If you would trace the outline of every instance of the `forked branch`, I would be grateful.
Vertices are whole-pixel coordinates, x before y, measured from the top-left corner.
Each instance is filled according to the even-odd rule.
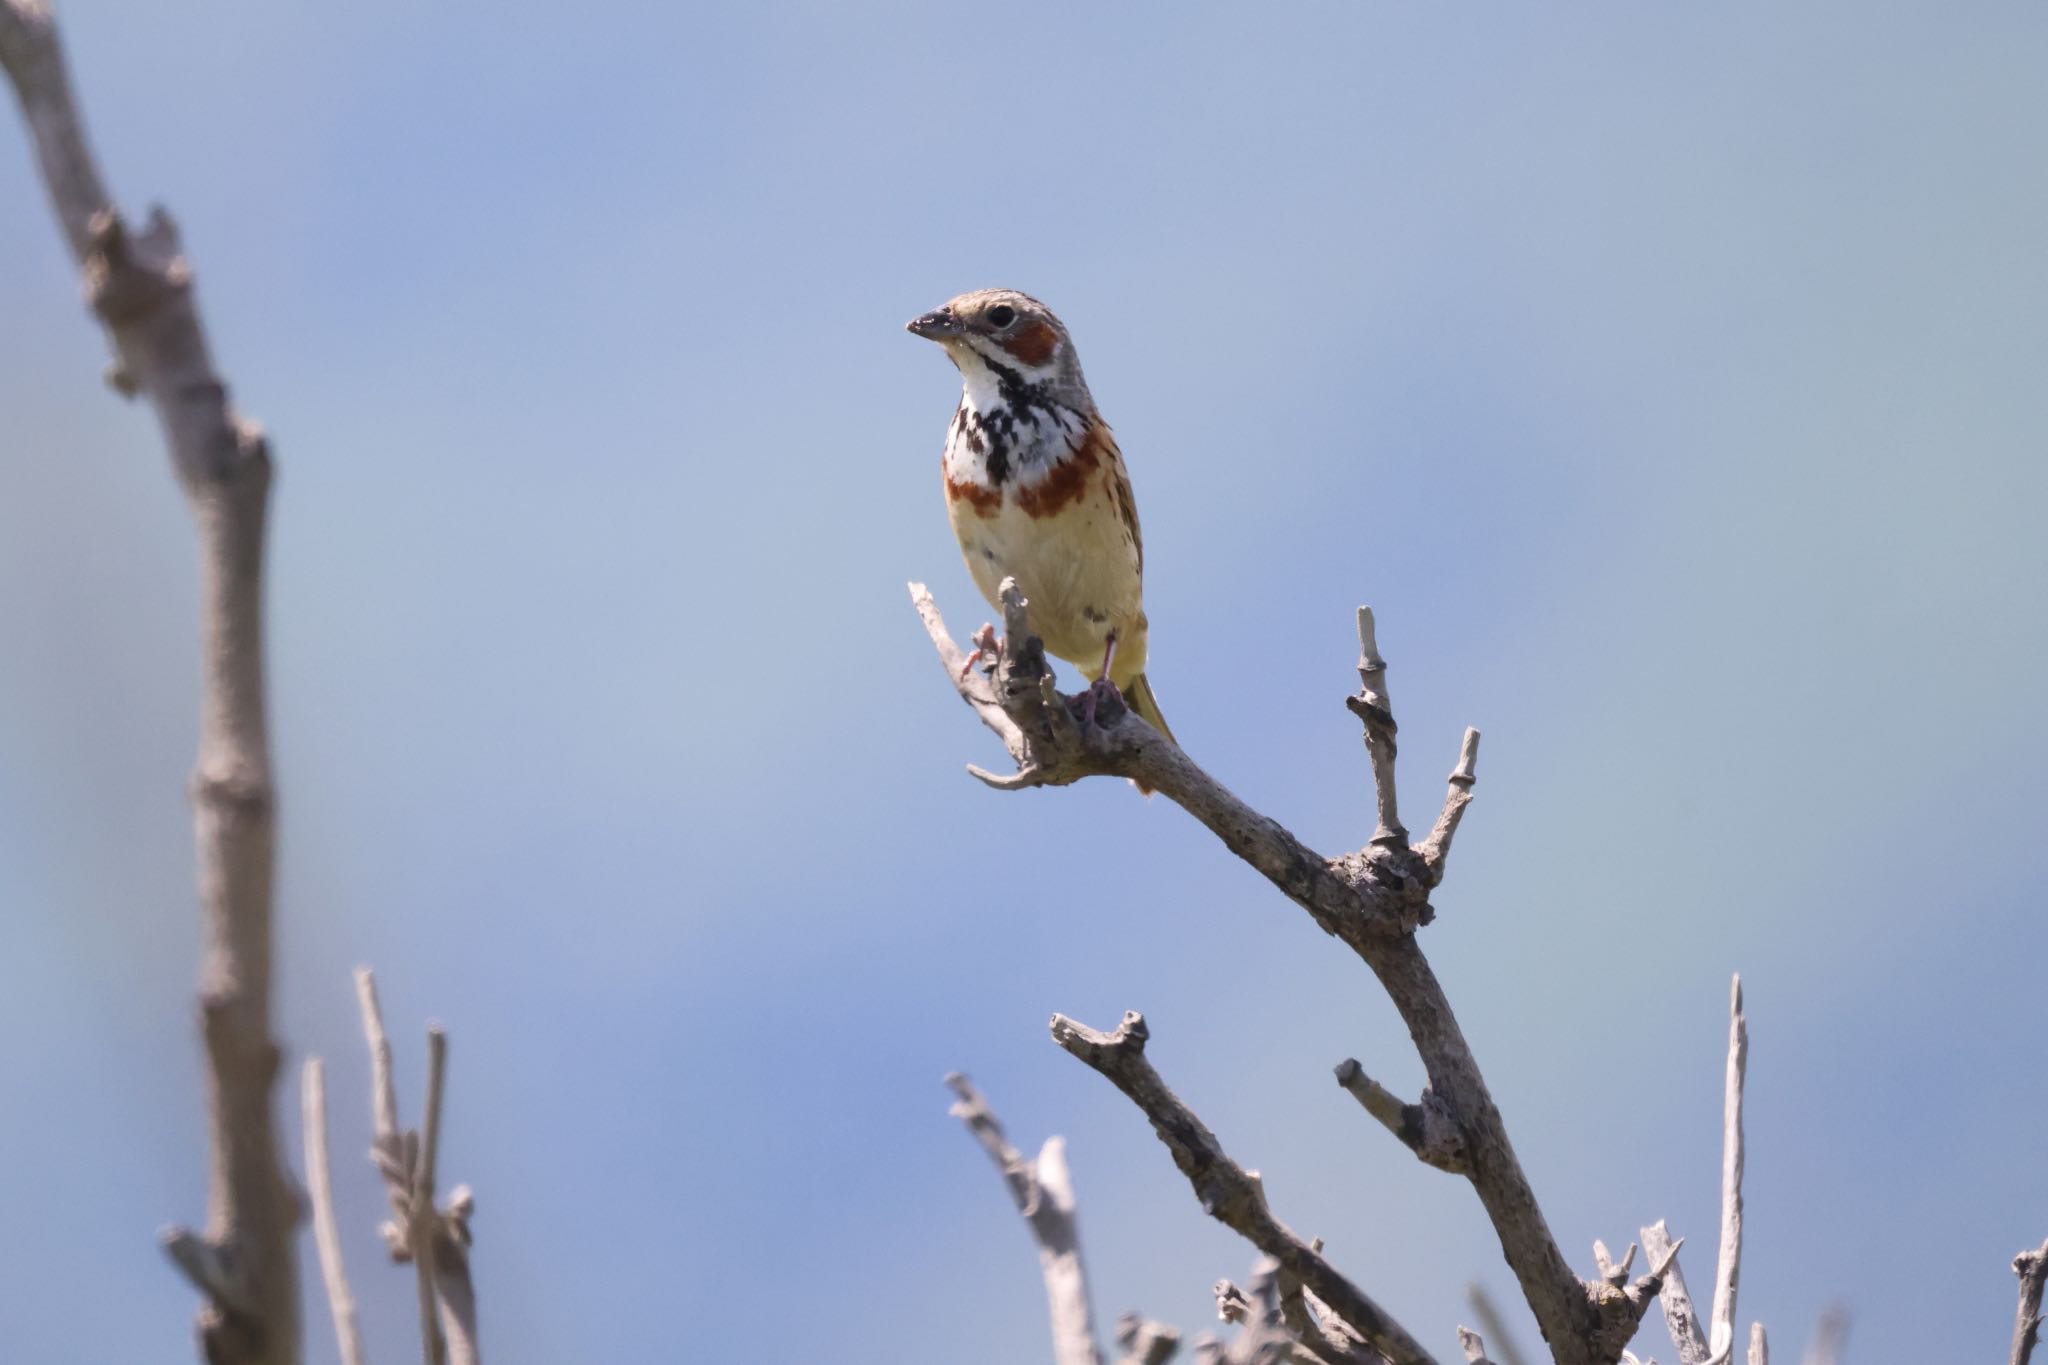
[[[945,1080],[957,1098],[950,1112],[967,1126],[999,1169],[1038,1246],[1050,1313],[1055,1365],[1101,1365],[1078,1234],[1076,1199],[1061,1137],[1048,1137],[1035,1161],[1026,1160],[1012,1144],[983,1096],[963,1074],[952,1073]],[[1178,1338],[1134,1317],[1128,1320],[1133,1338],[1126,1350],[1148,1358]]]
[[[454,1188],[446,1205],[436,1208],[435,1195],[447,1045],[444,1030],[429,1025],[429,1070],[424,1131],[399,1128],[391,1050],[371,970],[358,968],[356,983],[372,1068],[374,1134],[372,1156],[384,1178],[394,1216],[379,1227],[394,1262],[415,1264],[425,1365],[476,1365],[480,1360],[476,1303],[469,1261],[474,1197],[466,1185]]]
[[[1259,1181],[1226,1155],[1211,1130],[1171,1091],[1144,1055],[1149,1032],[1142,1015],[1128,1012],[1115,1032],[1103,1033],[1056,1014],[1051,1023],[1052,1037],[1061,1047],[1109,1079],[1145,1113],[1207,1212],[1277,1261],[1280,1272],[1294,1277],[1356,1334],[1395,1365],[1431,1365],[1433,1358],[1395,1319],[1362,1290],[1340,1274],[1313,1247],[1282,1224],[1268,1209]]]
[[[1005,636],[983,652],[995,662],[978,671],[953,639],[926,589],[913,583],[911,593],[953,687],[1007,748],[1018,770],[1005,778],[972,769],[982,781],[1005,789],[1070,783],[1095,774],[1129,777],[1178,803],[1368,964],[1396,1004],[1424,1061],[1429,1083],[1421,1105],[1404,1106],[1375,1087],[1359,1093],[1367,1108],[1426,1161],[1467,1176],[1490,1217],[1516,1279],[1560,1365],[1612,1365],[1636,1328],[1660,1270],[1630,1286],[1580,1280],[1556,1244],[1448,1000],[1413,936],[1434,914],[1428,895],[1441,881],[1452,840],[1473,793],[1478,733],[1466,732],[1441,813],[1427,839],[1411,848],[1400,822],[1394,787],[1395,723],[1371,612],[1359,611],[1361,691],[1346,703],[1361,720],[1375,778],[1377,820],[1373,839],[1358,851],[1328,859],[1310,849],[1279,823],[1247,807],[1164,736],[1115,707],[1099,711],[1094,725],[1082,723],[1079,701],[1056,691],[1041,643],[1029,630],[1028,604],[1013,581],[1001,588]]]

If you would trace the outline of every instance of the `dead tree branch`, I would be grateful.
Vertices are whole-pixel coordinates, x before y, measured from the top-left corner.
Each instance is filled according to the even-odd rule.
[[[1670,1237],[1664,1221],[1660,1220],[1641,1229],[1642,1244],[1651,1259],[1671,1258],[1669,1272],[1662,1281],[1660,1297],[1667,1326],[1679,1353],[1681,1365],[1704,1365],[1711,1354],[1681,1270],[1675,1257],[1676,1245]]]
[[[1405,1104],[1366,1074],[1355,1059],[1346,1059],[1335,1068],[1336,1082],[1359,1102],[1362,1107],[1426,1163],[1451,1173],[1465,1174],[1468,1170],[1462,1139],[1455,1125],[1433,1093],[1426,1090],[1419,1104]]]
[[[108,377],[123,394],[145,394],[155,410],[202,541],[204,688],[198,762],[192,785],[204,934],[200,989],[212,1158],[207,1229],[203,1235],[176,1226],[165,1232],[166,1251],[206,1297],[197,1322],[203,1355],[213,1365],[288,1365],[299,1358],[301,1330],[293,1237],[300,1204],[283,1164],[272,1100],[281,1054],[272,1032],[273,790],[265,709],[261,583],[270,459],[260,428],[237,412],[211,360],[177,226],[157,207],[140,233],[130,230],[111,200],[87,141],[53,16],[44,0],[0,0],[0,58],[19,100],[58,223],[83,276],[89,306],[111,335],[116,359]]]
[[[318,1057],[307,1058],[302,1075],[303,1135],[306,1171],[319,1260],[343,1365],[364,1365],[365,1360],[354,1298],[348,1283],[333,1200],[323,1065]]]
[[[2020,1281],[2019,1301],[2012,1343],[2009,1365],[2028,1365],[2040,1334],[2044,1285],[2048,1285],[2048,1240],[2040,1248],[2020,1253],[2011,1264]]]
[[[1178,1352],[1181,1334],[1169,1326],[1147,1320],[1135,1312],[1128,1312],[1119,1317],[1116,1338],[1123,1352],[1117,1365],[1164,1365]]]
[[[1075,1195],[1061,1137],[1048,1137],[1035,1161],[1027,1161],[1011,1143],[984,1097],[963,1074],[948,1074],[946,1083],[958,1097],[950,1113],[963,1121],[999,1169],[1039,1248],[1051,1320],[1054,1359],[1057,1365],[1103,1365],[1094,1331],[1087,1280],[1079,1242]],[[1125,1344],[1128,1353],[1144,1358],[1177,1342],[1178,1336],[1131,1316],[1133,1339]]]
[[[1262,1256],[1254,1265],[1244,1288],[1225,1278],[1213,1286],[1219,1318],[1241,1328],[1227,1343],[1208,1332],[1196,1339],[1195,1348],[1198,1365],[1383,1365],[1385,1357],[1355,1334],[1337,1315],[1270,1256]],[[1311,1242],[1311,1250],[1320,1252],[1320,1242]]]
[[[1434,916],[1428,897],[1442,879],[1452,837],[1471,798],[1478,735],[1468,730],[1440,817],[1422,846],[1408,847],[1394,796],[1394,722],[1370,611],[1359,612],[1361,691],[1346,704],[1360,717],[1375,776],[1378,817],[1374,839],[1359,851],[1325,859],[1273,820],[1243,804],[1169,740],[1112,707],[1098,710],[1096,725],[1083,725],[1079,701],[1056,691],[1041,643],[1030,632],[1027,602],[1011,581],[1001,591],[1006,639],[987,670],[970,669],[926,589],[913,583],[911,594],[955,690],[1004,743],[1018,769],[1006,778],[971,769],[985,783],[1004,789],[1066,784],[1103,773],[1128,778],[1168,795],[1358,955],[1374,972],[1404,1018],[1430,1081],[1411,1150],[1468,1177],[1487,1212],[1518,1282],[1559,1365],[1612,1365],[1635,1329],[1655,1283],[1650,1276],[1628,1287],[1580,1280],[1558,1249],[1473,1055],[1413,932]],[[1390,1126],[1400,1136],[1407,1118],[1403,1113]],[[1441,1114],[1431,1139],[1429,1109]]]
[[[467,1185],[454,1188],[446,1205],[437,1209],[434,1202],[447,1044],[444,1030],[429,1025],[429,1072],[424,1131],[399,1129],[391,1051],[371,970],[359,967],[355,978],[372,1068],[374,1135],[372,1156],[384,1178],[394,1216],[379,1227],[394,1262],[415,1264],[419,1295],[423,1352],[426,1365],[479,1365],[478,1322],[469,1259],[474,1198]]]
[[[1370,1297],[1337,1272],[1319,1253],[1275,1218],[1267,1207],[1259,1181],[1227,1156],[1211,1131],[1176,1097],[1143,1054],[1149,1032],[1142,1016],[1133,1011],[1113,1033],[1100,1032],[1058,1014],[1051,1020],[1052,1037],[1061,1047],[1109,1079],[1144,1112],[1195,1191],[1205,1211],[1266,1253],[1394,1365],[1433,1365],[1431,1355]]]
[[[1724,1135],[1721,1226],[1717,1277],[1709,1344],[1713,1354],[1732,1353],[1734,1344],[1742,1244],[1742,1185],[1744,1161],[1742,1114],[1747,1054],[1747,1034],[1740,977],[1736,974],[1731,985],[1729,1039],[1724,1100]]]

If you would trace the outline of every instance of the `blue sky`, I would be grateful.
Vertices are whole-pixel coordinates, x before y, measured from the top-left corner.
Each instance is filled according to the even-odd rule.
[[[1341,1057],[1412,1093],[1421,1067],[1367,973],[1172,807],[1114,783],[1004,797],[961,774],[1001,756],[941,678],[902,587],[926,579],[961,632],[985,617],[946,531],[936,467],[956,376],[902,321],[966,288],[1009,283],[1059,309],[1130,460],[1146,530],[1154,680],[1178,734],[1205,766],[1326,852],[1364,841],[1372,805],[1348,693],[1355,604],[1378,608],[1413,811],[1431,808],[1466,723],[1485,730],[1479,792],[1426,938],[1561,1242],[1580,1268],[1654,1217],[1711,1246],[1727,975],[1744,972],[1752,1022],[1749,1242],[1742,1304],[1790,1354],[1826,1303],[1849,1303],[1858,1365],[1997,1351],[2011,1329],[2010,1255],[2048,1235],[2042,1030],[2048,539],[2048,181],[2048,15],[2026,4],[1664,8],[869,6],[115,4],[61,7],[98,149],[124,203],[168,202],[184,223],[221,364],[278,451],[270,610],[282,830],[282,1030],[294,1054],[328,1057],[348,1250],[379,1360],[404,1358],[410,1282],[382,1263],[351,967],[376,964],[414,1093],[429,1015],[454,1035],[445,1174],[474,1185],[485,1343],[497,1362],[772,1359],[1022,1365],[1047,1358],[1035,1256],[992,1170],[947,1114],[943,1072],[970,1071],[1024,1144],[1067,1135],[1101,1319],[1133,1306],[1196,1331],[1250,1252],[1206,1218],[1135,1110],[1046,1040],[1046,1017],[1149,1014],[1155,1061],[1302,1231],[1446,1355],[1468,1279],[1511,1287],[1470,1190],[1406,1157],[1329,1080]],[[99,384],[104,351],[11,125],[0,156],[0,973],[1,1341],[50,1365],[178,1358],[192,1305],[152,1245],[158,1224],[203,1217],[189,828],[181,802],[197,706],[193,545],[150,419]],[[310,1301],[310,1360],[334,1349]]]

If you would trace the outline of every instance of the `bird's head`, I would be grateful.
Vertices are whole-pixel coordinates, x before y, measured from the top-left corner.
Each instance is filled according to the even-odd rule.
[[[960,295],[939,308],[910,320],[906,330],[941,344],[972,385],[977,376],[1006,377],[1038,391],[1054,402],[1085,412],[1093,409],[1071,339],[1064,325],[1044,304],[1026,294],[1010,289],[987,289]]]

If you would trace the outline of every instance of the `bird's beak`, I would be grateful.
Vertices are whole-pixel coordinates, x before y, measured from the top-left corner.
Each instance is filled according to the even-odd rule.
[[[915,317],[905,325],[908,331],[923,338],[941,341],[961,334],[964,329],[958,318],[947,308],[942,308]]]

